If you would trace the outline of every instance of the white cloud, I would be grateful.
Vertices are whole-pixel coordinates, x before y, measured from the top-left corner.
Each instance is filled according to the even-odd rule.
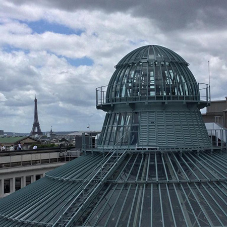
[[[49,130],[52,124],[54,130],[85,130],[88,122],[92,129],[101,129],[104,113],[95,109],[95,88],[107,84],[114,71],[114,67],[125,54],[142,45],[155,44],[166,46],[179,54],[190,63],[190,68],[198,81],[208,83],[207,61],[209,60],[212,74],[212,97],[217,98],[225,98],[227,81],[226,50],[225,44],[227,34],[225,29],[208,27],[205,19],[206,11],[198,11],[195,20],[190,17],[185,25],[175,23],[171,27],[171,21],[164,21],[158,22],[159,18],[155,12],[152,17],[147,15],[146,8],[143,15],[140,11],[140,6],[128,7],[122,3],[127,10],[123,11],[116,6],[113,10],[97,7],[93,10],[78,6],[74,11],[64,9],[57,5],[53,8],[52,1],[41,3],[21,1],[21,4],[17,5],[9,1],[3,0],[0,4],[0,93],[1,122],[0,127],[6,131],[13,131],[30,132],[33,122],[34,96],[37,95],[38,101],[39,119],[42,131]],[[28,22],[42,20],[57,24],[75,30],[75,34],[61,34],[49,31],[39,34],[29,28]],[[94,62],[92,66],[83,65],[76,67],[67,62],[67,58],[76,59],[86,57]],[[80,35],[76,32],[80,30],[84,31]],[[134,14],[136,7],[139,13]]]
[[[43,8],[38,6],[36,6],[33,4],[31,2],[25,5],[22,4],[16,5],[11,1],[3,0],[1,1],[0,2],[0,17],[4,19],[8,19],[25,20],[33,20],[33,21],[41,19],[46,12],[47,11]]]
[[[0,102],[3,102],[7,100],[4,94],[0,93]]]

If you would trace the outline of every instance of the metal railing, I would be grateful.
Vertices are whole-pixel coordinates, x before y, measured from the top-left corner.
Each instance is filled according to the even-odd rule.
[[[58,147],[58,149],[51,149],[33,150],[19,151],[5,152],[1,152],[0,155],[0,169],[6,168],[17,167],[28,166],[45,164],[65,162],[70,161],[79,156],[79,155],[75,156],[73,155],[68,151],[61,149],[61,151]]]
[[[215,147],[223,149],[227,149],[227,143],[226,145],[227,139],[227,130],[225,129],[208,129],[207,132],[208,130],[208,134],[210,137],[212,146]]]
[[[147,86],[144,88],[145,92],[138,90],[136,95],[131,95],[131,92],[129,88],[124,88],[127,90],[123,93],[126,95],[121,95],[122,91],[122,88],[120,88],[116,85],[112,88],[107,86],[103,86],[96,88],[96,107],[103,105],[116,103],[123,102],[148,102],[164,100],[165,101],[178,101],[176,100],[183,101],[204,102],[208,103],[211,101],[210,94],[210,85],[203,83],[185,83],[186,86],[176,87],[177,91],[176,93],[167,93],[167,89],[164,85],[161,92],[154,91],[154,94],[149,93]],[[107,95],[107,88],[109,91],[109,95]],[[188,87],[186,88],[183,87]]]

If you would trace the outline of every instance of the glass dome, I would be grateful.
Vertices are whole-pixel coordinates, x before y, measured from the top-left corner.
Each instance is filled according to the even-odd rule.
[[[200,100],[198,84],[188,67],[189,64],[180,56],[171,50],[161,46],[153,45],[148,45],[139,48],[131,52],[121,59],[116,66],[116,69],[110,81],[107,89],[106,98],[107,103],[119,102],[126,100],[128,101],[133,100],[158,100],[162,99],[171,100]]]
[[[119,61],[107,87],[105,86],[96,89],[96,107],[107,112],[97,146],[111,149],[117,145],[123,149],[127,148],[136,149],[146,149],[155,150],[167,148],[182,148],[189,147],[194,148],[201,147],[205,148],[210,146],[210,141],[203,121],[199,109],[208,105],[208,84],[203,88],[197,83],[195,78],[188,67],[189,64],[181,57],[170,49],[155,45],[147,45],[139,48],[129,53]]]

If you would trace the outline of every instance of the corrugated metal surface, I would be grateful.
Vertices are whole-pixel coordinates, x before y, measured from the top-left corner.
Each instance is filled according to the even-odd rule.
[[[227,153],[188,152],[180,154],[176,153],[133,154],[129,154],[125,156],[97,155],[91,155],[83,156],[70,162],[63,166],[48,173],[47,176],[1,200],[0,207],[0,226],[122,226],[223,226],[227,225],[227,168],[226,164],[227,158]],[[91,184],[89,197],[84,197],[84,199],[88,199],[87,204],[83,211],[76,216],[73,207],[78,209],[78,204],[72,207],[72,203],[78,194],[82,193],[85,186],[92,177],[98,183],[100,183],[100,189],[96,191],[95,196],[91,196],[95,191],[95,184]],[[109,174],[107,178],[94,178],[95,174],[108,165]],[[110,170],[120,157],[123,157],[117,168],[111,172]],[[65,222],[60,222],[60,218],[64,215]],[[79,207],[82,209],[83,205]]]

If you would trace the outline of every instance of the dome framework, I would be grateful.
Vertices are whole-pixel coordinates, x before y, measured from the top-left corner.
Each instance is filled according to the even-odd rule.
[[[100,137],[96,149],[84,149],[84,155],[52,171],[47,173],[45,177],[1,200],[0,207],[0,226],[14,227],[19,226],[92,226],[119,227],[132,226],[136,227],[173,226],[189,227],[194,226],[227,226],[227,168],[226,163],[227,159],[226,146],[221,148],[212,146],[200,113],[198,109],[209,103],[209,97],[202,101],[197,87],[192,88],[183,99],[178,99],[178,93],[170,95],[163,93],[160,100],[159,93],[137,93],[133,100],[131,96],[119,94],[133,94],[126,92],[127,79],[130,66],[127,64],[140,64],[141,59],[145,61],[168,61],[170,65],[183,65],[186,71],[188,64],[178,55],[169,49],[158,46],[146,46],[135,50],[124,57],[118,64],[106,91],[106,96],[101,92],[103,102],[97,102],[97,108],[107,112]],[[183,74],[178,75],[188,82],[195,80],[193,74],[187,74],[190,80]],[[144,86],[147,92],[151,82],[149,80]],[[140,81],[145,75],[140,71]],[[159,74],[154,75],[155,82]],[[163,92],[166,85],[161,85]],[[119,86],[117,81],[121,81]],[[190,88],[189,84],[185,85]]]
[[[132,148],[134,151],[135,145],[142,149],[152,149],[156,150],[163,149],[179,148],[184,149],[190,148],[195,150],[200,149],[207,149],[210,145],[210,141],[204,124],[199,109],[209,105],[210,99],[209,84],[198,84],[188,67],[188,63],[177,54],[166,48],[154,45],[149,45],[137,49],[131,52],[127,55],[116,65],[116,69],[111,78],[107,88],[101,87],[96,90],[97,108],[107,112],[99,142],[99,148],[112,149],[113,144],[118,144],[123,148]]]
[[[126,102],[144,101],[149,102],[150,99],[151,102],[163,100],[167,102],[169,100],[179,100],[200,102],[202,109],[210,101],[208,85],[206,84],[197,83],[193,75],[188,67],[189,64],[177,54],[166,48],[155,45],[141,47],[131,52],[127,55],[116,65],[116,69],[110,81],[106,92],[105,87],[101,87],[96,91],[99,91],[100,98],[97,98],[97,108],[104,104],[111,104],[125,101]],[[205,96],[206,100],[201,102],[200,97],[200,90],[205,88],[206,92]],[[104,98],[105,91],[106,94]]]

